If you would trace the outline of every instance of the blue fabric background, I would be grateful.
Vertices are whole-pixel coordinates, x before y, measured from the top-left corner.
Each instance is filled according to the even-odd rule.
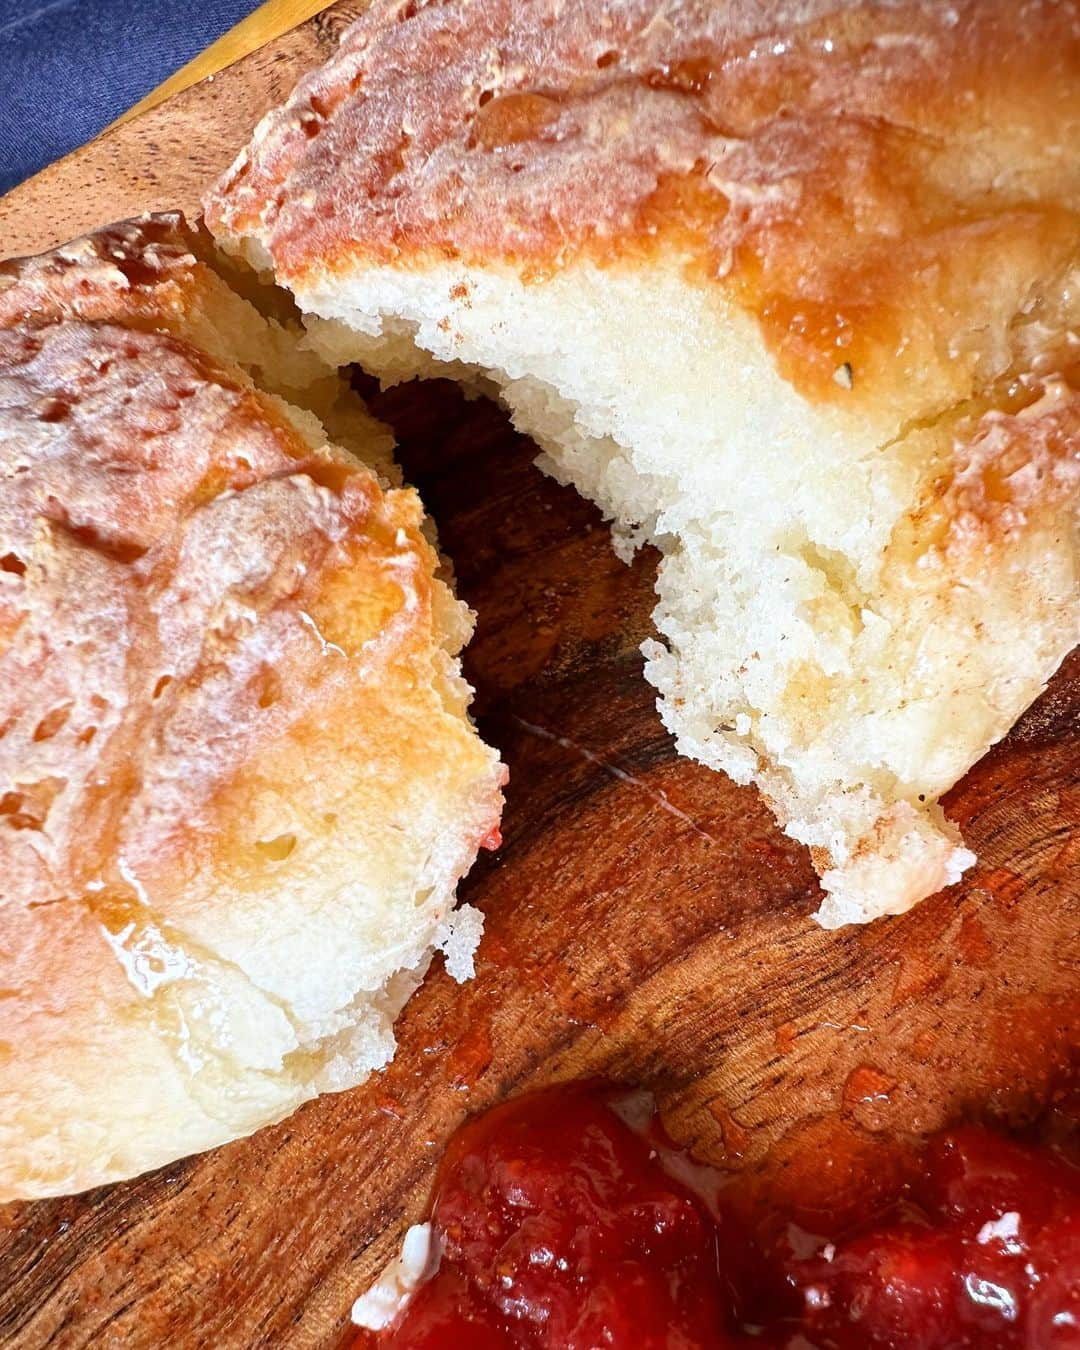
[[[0,0],[0,193],[87,140],[257,6],[257,0]]]

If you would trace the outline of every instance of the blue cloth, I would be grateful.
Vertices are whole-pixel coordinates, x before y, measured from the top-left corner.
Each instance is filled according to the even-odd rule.
[[[260,0],[0,0],[0,193],[86,141],[255,8]]]

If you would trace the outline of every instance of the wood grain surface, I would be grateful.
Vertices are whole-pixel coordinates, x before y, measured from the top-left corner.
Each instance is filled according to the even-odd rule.
[[[216,75],[219,71],[264,46],[328,8],[324,0],[265,0],[254,11],[165,80],[117,119],[117,124],[136,117],[198,83]]]
[[[329,57],[343,28],[367,7],[363,0],[344,0],[248,56],[132,120],[119,122],[99,137],[0,198],[0,259],[39,251],[96,226],[148,210],[178,208],[195,214],[205,187],[232,161],[261,115],[287,95],[300,74]]]
[[[501,852],[478,863],[461,892],[488,915],[475,981],[459,987],[436,969],[402,1015],[396,1061],[362,1088],[316,1102],[252,1138],[128,1183],[70,1199],[0,1209],[0,1344],[25,1347],[332,1347],[341,1341],[350,1304],[419,1213],[442,1144],[464,1116],[524,1087],[593,1072],[653,1087],[674,1138],[736,1174],[745,1194],[760,1201],[796,1193],[843,1200],[888,1174],[897,1141],[965,1115],[1025,1121],[1070,1079],[1080,1042],[1080,652],[1073,653],[1043,698],[946,800],[980,859],[963,883],[901,918],[830,935],[808,919],[819,898],[806,852],[780,834],[756,794],[675,756],[642,676],[638,644],[649,633],[654,556],[618,563],[597,512],[533,468],[534,450],[494,407],[437,382],[373,397],[375,409],[397,428],[406,475],[420,486],[479,624],[466,661],[482,733],[502,750],[512,770]],[[342,5],[216,77],[103,137],[0,202],[0,254],[30,252],[88,227],[150,207],[193,206],[206,179],[226,163],[261,112],[322,54],[356,6]]]

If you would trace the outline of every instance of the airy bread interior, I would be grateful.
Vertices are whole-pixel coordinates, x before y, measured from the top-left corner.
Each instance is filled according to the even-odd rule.
[[[543,450],[542,465],[595,500],[613,520],[618,548],[649,540],[661,550],[655,638],[645,644],[646,666],[680,750],[763,790],[787,831],[808,845],[827,894],[818,917],[831,926],[897,912],[955,880],[972,861],[939,798],[1042,690],[1080,629],[1077,543],[1080,290],[1080,28],[1070,6],[1033,0],[1018,23],[1012,6],[978,0],[880,5],[868,0],[563,0],[372,2],[328,61],[265,118],[205,202],[211,231],[294,292],[320,349],[335,361],[358,360],[388,381],[437,370],[492,388]]]
[[[762,789],[788,833],[811,847],[827,894],[817,918],[831,927],[900,911],[958,878],[973,858],[937,801],[1037,696],[1080,632],[1075,458],[1065,444],[1077,410],[1067,387],[1030,384],[1011,394],[970,400],[907,428],[883,416],[879,425],[803,398],[778,372],[752,318],[673,267],[573,265],[545,279],[522,281],[511,268],[371,267],[295,284],[316,348],[332,362],[359,361],[387,382],[447,372],[496,390],[518,426],[541,445],[541,466],[593,499],[614,522],[615,544],[625,555],[644,540],[659,548],[657,639],[645,643],[646,674],[660,692],[660,710],[682,752]],[[987,438],[1014,435],[1016,447],[994,501],[964,490],[988,463]],[[1024,497],[1006,523],[1001,512],[1016,493]]]

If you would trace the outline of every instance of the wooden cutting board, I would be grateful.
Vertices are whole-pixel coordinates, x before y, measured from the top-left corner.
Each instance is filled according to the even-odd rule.
[[[421,488],[479,624],[466,661],[483,734],[501,749],[512,770],[501,852],[478,863],[461,892],[488,915],[475,981],[461,988],[436,969],[401,1017],[396,1061],[362,1088],[310,1104],[277,1128],[135,1181],[67,1200],[0,1208],[0,1338],[5,1346],[326,1347],[340,1342],[350,1304],[419,1213],[444,1141],[464,1116],[528,1086],[595,1072],[653,1087],[672,1135],[704,1158],[735,1170],[747,1192],[849,1197],[888,1171],[896,1139],[972,1113],[1023,1122],[1075,1068],[1080,1035],[1080,651],[1018,726],[950,795],[946,806],[981,859],[962,884],[901,918],[829,935],[809,920],[819,896],[806,852],[780,834],[756,794],[675,756],[642,676],[638,644],[649,632],[654,556],[619,564],[597,512],[533,468],[534,449],[491,404],[465,402],[450,385],[407,386],[372,402],[397,431],[407,476]],[[329,50],[359,5],[341,4],[222,73],[110,132],[0,201],[0,256],[28,252],[145,208],[195,207],[204,184],[230,160],[260,114]]]

